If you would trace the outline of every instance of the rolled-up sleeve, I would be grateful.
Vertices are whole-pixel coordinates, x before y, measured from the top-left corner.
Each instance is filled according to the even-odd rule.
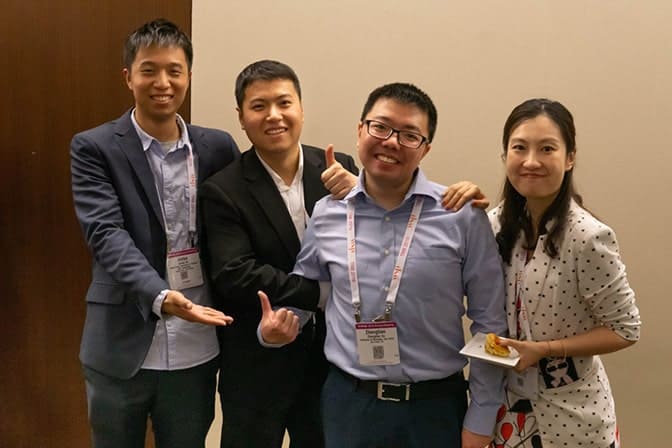
[[[635,303],[635,295],[627,279],[625,266],[621,259],[615,233],[607,226],[600,223],[598,228],[584,239],[579,256],[578,275],[580,293],[600,323],[625,339],[631,341],[637,341],[640,336],[641,321],[639,311]]]

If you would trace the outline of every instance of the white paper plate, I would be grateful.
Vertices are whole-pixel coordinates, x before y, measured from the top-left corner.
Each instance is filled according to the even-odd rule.
[[[509,368],[514,367],[520,359],[518,352],[510,346],[510,353],[508,357],[501,357],[489,354],[485,350],[484,345],[485,347],[486,335],[483,333],[477,333],[465,346],[459,353],[469,357],[480,359],[490,363]]]

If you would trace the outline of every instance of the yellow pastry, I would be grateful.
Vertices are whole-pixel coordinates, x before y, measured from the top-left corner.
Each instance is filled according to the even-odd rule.
[[[490,333],[486,335],[485,351],[490,354],[501,357],[508,357],[510,353],[509,348],[504,346],[500,345],[500,339],[495,333]]]

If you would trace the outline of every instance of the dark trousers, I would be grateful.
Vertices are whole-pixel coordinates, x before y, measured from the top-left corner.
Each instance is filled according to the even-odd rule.
[[[459,387],[453,394],[435,398],[397,402],[379,400],[373,393],[358,388],[354,381],[332,366],[325,383],[322,394],[322,411],[326,448],[460,448],[462,425],[467,406],[466,387]]]
[[[239,401],[222,401],[223,422],[221,448],[281,448],[286,429],[289,435],[291,448],[320,448],[324,446],[319,403],[320,396],[319,388],[305,387],[300,389],[298,393],[283,403],[263,408]]]
[[[173,371],[140,370],[134,377],[124,380],[110,377],[87,367],[83,366],[87,395],[89,418],[94,448],[143,448],[145,444],[146,424],[148,416],[152,419],[152,427],[157,448],[165,448],[204,447],[206,436],[214,417],[214,403],[217,367],[220,361],[216,358],[206,363],[192,368]]]
[[[324,336],[318,321],[317,329],[308,324],[294,343],[281,348],[263,348],[256,339],[244,338],[257,328],[258,318],[247,332],[239,322],[239,329],[227,328],[227,334],[219,340],[224,354],[222,360],[219,389],[223,416],[221,448],[281,448],[285,430],[289,433],[290,448],[322,448],[324,444],[320,411],[320,395],[328,367],[323,351]],[[238,338],[237,330],[244,333]]]

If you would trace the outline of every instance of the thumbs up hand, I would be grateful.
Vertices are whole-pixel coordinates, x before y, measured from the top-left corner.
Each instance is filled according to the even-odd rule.
[[[325,150],[325,154],[327,167],[321,174],[321,179],[326,189],[329,190],[333,198],[338,199],[344,198],[357,183],[357,177],[345,169],[336,159],[334,153],[334,147],[331,143]]]
[[[299,331],[299,317],[291,311],[284,308],[281,308],[276,311],[273,310],[267,295],[262,291],[258,291],[262,312],[262,317],[259,326],[262,339],[266,344],[281,345],[288,344],[295,340]]]
[[[338,162],[336,161],[334,148],[333,144],[329,144],[326,149],[325,151],[325,155],[327,167],[330,167]]]

